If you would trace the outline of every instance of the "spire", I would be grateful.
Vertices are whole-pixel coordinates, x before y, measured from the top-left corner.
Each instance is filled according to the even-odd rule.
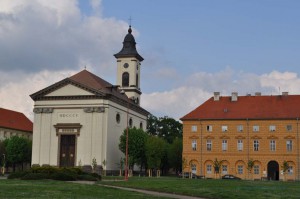
[[[138,53],[136,49],[136,44],[133,34],[132,36],[132,32],[131,25],[129,25],[128,33],[125,37],[123,43],[123,47],[120,52],[114,55],[116,58],[129,57],[136,57],[139,61],[143,61],[144,59]]]

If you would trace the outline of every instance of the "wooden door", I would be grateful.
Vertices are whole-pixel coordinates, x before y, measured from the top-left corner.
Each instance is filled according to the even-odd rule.
[[[74,167],[75,159],[75,135],[61,135],[60,146],[60,167]]]

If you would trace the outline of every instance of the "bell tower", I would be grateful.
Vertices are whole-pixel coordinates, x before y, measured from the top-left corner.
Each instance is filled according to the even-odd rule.
[[[140,96],[142,92],[141,93],[140,86],[140,74],[141,62],[144,60],[142,56],[139,55],[136,49],[136,43],[134,38],[132,34],[132,31],[131,26],[129,26],[128,33],[125,37],[123,43],[123,47],[120,52],[114,55],[117,60],[117,85],[119,85],[121,90],[125,90],[124,91],[128,98],[134,100],[136,104],[140,105]]]

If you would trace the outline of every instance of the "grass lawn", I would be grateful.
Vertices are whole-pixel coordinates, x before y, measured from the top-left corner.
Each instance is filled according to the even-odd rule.
[[[230,198],[254,199],[263,198],[270,198],[274,199],[281,198],[285,198],[289,199],[294,198],[300,198],[300,182],[290,182],[268,181],[255,181],[233,180],[208,180],[192,179],[170,178],[164,177],[158,178],[138,177],[129,178],[129,182],[115,181],[102,181],[98,183],[106,184],[151,190],[187,195],[208,198],[221,198],[219,199]]]
[[[98,185],[92,185],[78,184],[67,182],[56,181],[48,180],[41,180],[37,181],[33,180],[32,181],[16,180],[0,180],[0,199],[9,198],[20,198],[24,199],[29,198],[53,198],[57,199],[62,198],[77,198],[79,199],[92,198],[114,199],[129,198],[135,199],[158,198],[160,197],[154,197],[138,193],[102,187]]]

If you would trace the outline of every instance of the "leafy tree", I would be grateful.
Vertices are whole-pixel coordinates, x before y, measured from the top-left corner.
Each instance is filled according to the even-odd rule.
[[[152,136],[148,138],[145,147],[146,151],[146,155],[148,168],[155,169],[160,168],[162,161],[162,160],[166,153],[166,146],[164,141],[160,138],[153,136]]]
[[[128,129],[128,150],[129,162],[131,166],[132,166],[137,163],[137,164],[141,165],[141,170],[143,165],[145,166],[146,164],[145,151],[145,144],[148,136],[142,129],[138,129],[134,127],[135,128]],[[120,137],[119,149],[125,154],[126,152],[126,128],[123,133]]]
[[[285,177],[287,170],[288,172],[289,166],[289,164],[286,160],[282,162],[284,163],[281,165],[282,172],[283,170],[284,179],[285,181]]]
[[[222,166],[222,162],[224,161],[218,161],[217,158],[213,161],[213,165],[214,169],[216,175],[219,175],[221,166]]]
[[[148,130],[148,134],[157,136],[162,138],[168,142],[168,143],[172,143],[173,142],[175,138],[182,138],[182,124],[174,119],[172,118],[166,117],[168,116],[158,118],[152,115],[151,114],[148,118],[147,126]]]
[[[168,159],[169,165],[171,165],[175,170],[177,174],[180,170],[181,172],[182,162],[182,139],[180,138],[175,138],[172,144],[169,145],[168,152]]]
[[[31,141],[25,138],[16,136],[13,136],[7,140],[6,147],[7,156],[7,160],[11,163],[13,167],[13,171],[15,171],[15,166],[18,164],[22,164],[22,170],[23,168],[23,163],[30,163],[31,159]]]
[[[247,165],[247,169],[249,173],[250,175],[251,173],[251,172],[254,166],[254,161],[251,159],[249,159]],[[251,176],[251,178],[252,178],[252,177]]]

